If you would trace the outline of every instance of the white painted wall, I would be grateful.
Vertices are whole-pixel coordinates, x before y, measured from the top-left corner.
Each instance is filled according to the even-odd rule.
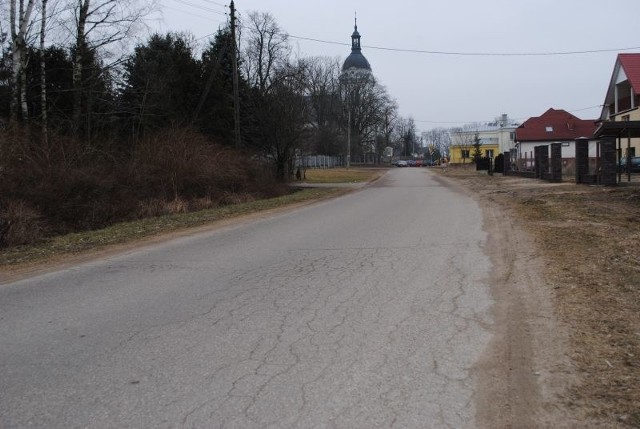
[[[526,158],[532,158],[534,153],[534,147],[544,145],[550,146],[551,142],[525,142],[518,145],[518,157],[524,160],[526,152]],[[560,142],[564,143],[562,149],[562,158],[575,158],[575,141],[570,141],[568,142]],[[597,141],[591,140],[589,143],[589,157],[593,158],[597,157]],[[550,148],[549,153],[550,155]]]

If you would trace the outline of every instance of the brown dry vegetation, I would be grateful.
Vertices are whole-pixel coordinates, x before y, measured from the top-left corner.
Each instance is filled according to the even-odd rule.
[[[60,260],[68,260],[73,256],[89,253],[116,251],[123,246],[132,245],[141,240],[170,238],[177,232],[186,232],[199,228],[213,226],[221,221],[265,211],[275,210],[320,200],[343,194],[350,189],[342,187],[332,188],[331,183],[338,184],[357,181],[372,181],[381,175],[384,169],[353,169],[308,170],[307,178],[311,181],[321,182],[328,185],[328,187],[297,190],[278,197],[254,199],[250,196],[237,195],[235,203],[230,199],[234,196],[229,194],[227,204],[215,207],[207,201],[195,200],[188,202],[179,198],[169,202],[158,199],[148,201],[143,211],[149,215],[137,220],[117,223],[105,228],[55,236],[43,239],[40,230],[29,240],[31,244],[0,248],[0,283],[34,271],[45,271],[56,266]],[[9,204],[7,210],[9,219],[22,219],[23,221],[13,225],[18,236],[29,238],[32,231],[26,225],[33,226],[39,217],[20,204]],[[200,201],[202,206],[196,206]]]
[[[568,328],[570,337],[569,356],[576,373],[576,380],[558,400],[566,407],[602,423],[602,427],[640,427],[640,256],[636,250],[640,237],[640,183],[625,183],[615,187],[585,186],[568,183],[553,184],[531,179],[487,175],[473,171],[451,169],[444,174],[456,180],[487,203],[496,205],[513,217],[517,225],[529,233],[545,261],[545,284],[539,285],[551,290],[558,319]]]
[[[64,136],[52,136],[51,144],[45,148],[38,138],[27,129],[0,130],[0,247],[32,244],[51,237],[73,232],[99,229],[120,222],[218,207],[287,194],[289,189],[276,181],[271,168],[247,153],[217,144],[190,129],[169,128],[124,147],[125,143],[94,143],[76,142]]]
[[[305,173],[305,181],[308,183],[348,183],[365,182],[370,181],[379,176],[385,171],[378,168],[333,168],[331,169],[308,169]]]

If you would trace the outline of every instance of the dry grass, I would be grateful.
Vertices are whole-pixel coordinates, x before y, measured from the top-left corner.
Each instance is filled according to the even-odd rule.
[[[327,189],[306,189],[281,197],[246,202],[193,212],[184,212],[180,202],[175,203],[176,207],[166,207],[160,204],[160,209],[170,213],[163,216],[148,218],[136,221],[119,223],[99,230],[57,236],[36,244],[0,249],[0,268],[15,268],[21,265],[39,263],[45,263],[50,258],[68,254],[73,254],[103,248],[107,246],[132,242],[139,239],[203,225],[225,219],[283,207],[288,205],[301,203],[328,198],[345,192],[345,190]]]
[[[307,183],[350,183],[367,182],[373,180],[381,175],[386,170],[382,169],[368,168],[352,168],[348,169],[344,168],[337,168],[333,169],[308,169],[305,174]]]
[[[281,207],[292,204],[332,197],[348,191],[328,188],[318,189],[310,188],[276,198],[257,199],[247,192],[226,192],[220,196],[221,200],[215,200],[210,197],[196,198],[188,200],[178,197],[168,201],[158,198],[151,198],[138,202],[137,213],[142,219],[131,222],[121,222],[105,228],[91,231],[61,235],[42,240],[31,240],[32,244],[0,248],[0,267],[14,267],[25,264],[45,263],[49,258],[66,254],[75,254],[104,247],[110,245],[128,243],[142,238],[197,226],[228,218]],[[307,170],[307,181],[324,184],[369,181],[378,177],[386,170],[353,168],[348,170],[344,169]],[[17,214],[25,212],[21,209]]]
[[[578,383],[573,386],[563,399],[567,407],[576,407],[602,422],[605,427],[640,427],[640,256],[637,251],[640,234],[640,183],[609,188],[594,186],[577,186],[573,183],[551,184],[536,180],[484,175],[470,171],[449,171],[447,175],[456,178],[475,193],[517,216],[517,223],[532,234],[545,257],[547,286],[554,288],[555,304],[558,315],[570,328],[571,345],[570,356],[578,373]]]

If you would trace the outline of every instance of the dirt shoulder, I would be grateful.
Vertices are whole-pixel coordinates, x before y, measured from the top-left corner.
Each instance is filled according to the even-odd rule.
[[[485,214],[485,229],[489,235],[487,250],[494,264],[492,283],[494,299],[494,341],[475,371],[480,388],[477,399],[479,413],[478,419],[482,427],[583,427],[607,428],[640,427],[640,262],[634,245],[640,237],[640,185],[615,187],[577,186],[572,183],[553,184],[531,179],[483,175],[472,170],[450,170],[441,176],[477,199]]]

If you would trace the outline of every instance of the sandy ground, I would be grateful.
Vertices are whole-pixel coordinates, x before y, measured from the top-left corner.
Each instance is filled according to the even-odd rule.
[[[481,426],[489,428],[608,428],[640,427],[640,366],[638,362],[640,346],[639,260],[629,248],[640,234],[636,225],[640,221],[639,188],[625,185],[609,188],[579,185],[568,182],[553,184],[537,180],[496,176],[490,177],[471,171],[449,171],[441,177],[476,199],[483,209],[486,230],[489,236],[487,250],[494,263],[493,282],[495,333],[493,343],[475,370],[480,388],[477,399]]]
[[[566,330],[556,318],[553,306],[554,298],[548,289],[539,287],[545,281],[542,277],[544,262],[529,234],[519,227],[504,207],[493,203],[455,181],[444,179],[479,201],[484,213],[484,228],[489,238],[486,251],[491,257],[494,269],[491,280],[494,300],[494,337],[490,346],[474,371],[479,387],[476,399],[479,425],[486,428],[499,428],[580,427],[584,422],[584,416],[571,416],[557,406],[557,396],[568,387],[571,365],[566,353],[568,347]]]

